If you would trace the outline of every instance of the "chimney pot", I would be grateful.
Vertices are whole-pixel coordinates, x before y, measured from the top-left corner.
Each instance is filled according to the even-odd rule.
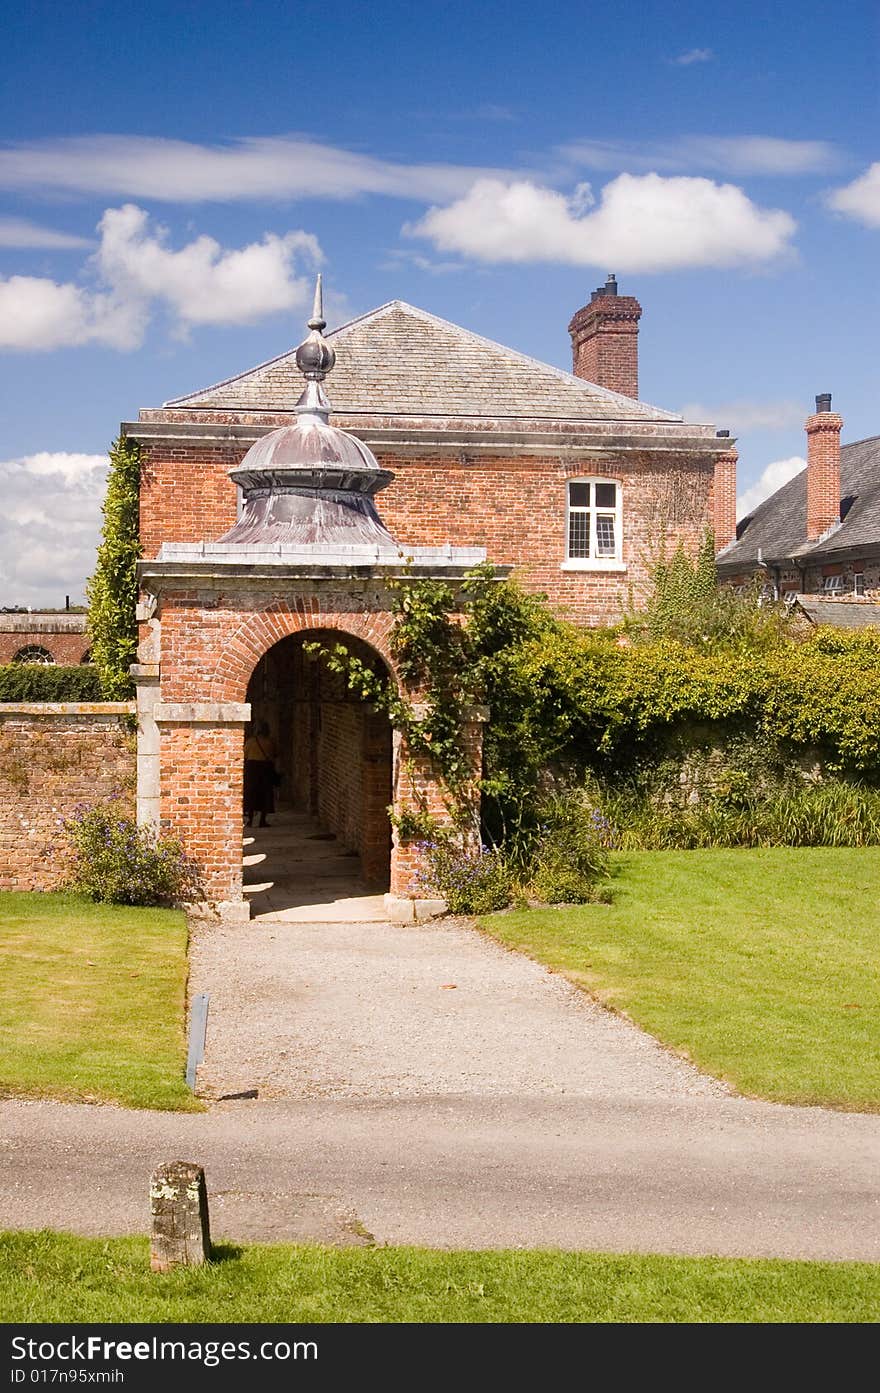
[[[604,293],[610,295],[617,295],[618,291],[618,287],[615,273],[609,273],[607,277],[604,289]]]
[[[831,412],[831,405],[832,397],[831,393],[824,393],[816,396],[815,401],[817,413]]]
[[[716,431],[716,437],[719,438],[725,439],[730,437],[730,433],[729,429],[720,429]]]

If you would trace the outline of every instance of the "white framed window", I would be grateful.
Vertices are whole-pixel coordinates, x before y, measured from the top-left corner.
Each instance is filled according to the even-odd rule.
[[[600,478],[580,478],[569,480],[567,484],[566,517],[566,554],[562,569],[624,571],[626,567],[622,560],[622,492],[620,484],[612,480]]]
[[[865,587],[865,576],[863,572],[855,572],[852,577],[853,583],[853,593],[857,596],[864,596],[866,592]]]
[[[842,593],[844,586],[843,576],[839,574],[835,575],[826,575],[823,580],[823,590],[827,593]]]

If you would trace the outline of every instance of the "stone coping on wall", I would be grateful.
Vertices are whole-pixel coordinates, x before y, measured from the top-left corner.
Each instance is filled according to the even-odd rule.
[[[12,613],[0,614],[0,633],[42,633],[51,634],[84,633],[86,628],[86,613],[74,613],[62,612],[56,615],[41,612],[23,613]]]
[[[0,702],[0,716],[65,717],[123,716],[136,714],[136,702],[129,702]]]

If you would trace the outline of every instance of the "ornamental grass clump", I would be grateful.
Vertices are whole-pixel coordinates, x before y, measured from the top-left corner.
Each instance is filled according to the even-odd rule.
[[[201,899],[198,870],[175,839],[157,837],[153,829],[137,825],[132,818],[119,815],[111,806],[80,810],[64,823],[72,854],[69,888],[97,902],[142,906],[172,906]]]
[[[620,846],[625,849],[654,850],[684,850],[745,847],[864,847],[880,845],[880,789],[837,779],[823,783],[778,789],[737,803],[722,796],[711,796],[684,808],[631,789],[608,791],[603,804],[620,828]]]

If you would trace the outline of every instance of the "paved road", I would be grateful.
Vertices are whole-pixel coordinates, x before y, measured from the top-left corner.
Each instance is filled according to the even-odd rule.
[[[12,1101],[0,1103],[0,1227],[57,1227],[93,1235],[145,1231],[148,1174],[161,1160],[190,1159],[206,1165],[215,1237],[361,1242],[367,1233],[379,1242],[472,1247],[507,1246],[867,1260],[880,1261],[880,1118],[714,1097],[673,1099],[453,1098],[223,1102],[205,1116],[134,1113],[113,1108]]]

